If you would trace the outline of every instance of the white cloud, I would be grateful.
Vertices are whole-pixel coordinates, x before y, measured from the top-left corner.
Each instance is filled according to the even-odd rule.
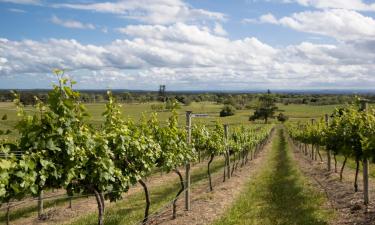
[[[41,3],[41,1],[39,0],[0,0],[0,2],[4,2],[18,4],[36,5],[40,5]]]
[[[45,79],[50,79],[47,75],[52,68],[65,68],[84,87],[154,89],[162,82],[173,88],[190,89],[252,89],[256,87],[271,88],[334,87],[333,88],[362,83],[365,88],[375,84],[375,78],[371,75],[375,68],[375,41],[365,40],[345,41],[334,45],[314,44],[309,42],[277,48],[272,47],[252,37],[237,40],[233,40],[216,34],[214,30],[207,27],[178,23],[171,25],[133,25],[118,29],[128,37],[119,39],[105,45],[85,45],[74,40],[52,39],[41,41],[12,41],[5,39],[0,39],[0,76],[12,76],[32,74],[38,74]]]
[[[265,15],[260,16],[259,21],[262,23],[266,23],[277,24],[278,22],[276,18],[275,18],[273,14],[269,13],[267,14],[263,14]]]
[[[375,11],[375,3],[369,4],[366,3],[361,0],[288,0],[289,4],[291,2],[295,2],[301,5],[309,7],[313,7],[321,9],[343,9],[361,11]]]
[[[79,21],[73,20],[65,20],[61,19],[56,16],[52,16],[51,21],[53,23],[67,28],[84,29],[95,29],[95,27],[93,24],[89,23],[83,23]]]
[[[108,33],[108,28],[106,27],[104,27],[100,30],[104,33]]]
[[[11,12],[20,13],[26,13],[26,11],[21,9],[13,8],[7,9]]]
[[[332,10],[316,11],[307,11],[293,14],[290,16],[284,17],[277,19],[271,14],[267,14],[260,17],[257,21],[260,23],[265,23],[278,24],[298,31],[322,35],[332,37],[338,40],[357,40],[368,39],[372,40],[375,39],[375,20],[371,17],[365,16],[355,11],[342,9],[330,9]]]
[[[241,20],[241,23],[246,24],[253,24],[258,23],[260,22],[256,19],[250,18],[245,18]]]
[[[228,34],[221,24],[217,23],[215,23],[214,32],[214,33],[218,35],[225,36]]]
[[[181,0],[122,0],[114,2],[106,2],[86,4],[55,4],[54,7],[75,9],[78,10],[86,10],[95,12],[116,14],[123,17],[136,20],[150,24],[169,24],[177,22],[198,21],[205,20],[224,21],[226,16],[222,13],[209,11],[202,9],[195,9]]]

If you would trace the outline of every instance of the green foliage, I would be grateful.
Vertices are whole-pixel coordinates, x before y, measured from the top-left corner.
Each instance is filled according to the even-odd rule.
[[[374,139],[375,135],[375,113],[373,109],[366,111],[361,111],[357,105],[353,104],[343,108],[337,108],[332,115],[329,124],[327,124],[321,120],[317,123],[297,124],[289,124],[288,129],[290,134],[294,139],[303,143],[321,145],[334,152],[334,154],[342,154],[348,157],[353,157],[357,160],[361,160],[365,157],[374,159],[375,157]]]
[[[250,224],[259,225],[268,224],[282,224],[327,225],[334,215],[334,211],[321,206],[326,202],[325,196],[321,192],[317,191],[313,184],[307,181],[306,177],[297,168],[291,156],[291,152],[288,148],[288,144],[281,132],[273,139],[272,149],[264,160],[266,162],[256,172],[246,184],[241,194],[223,216],[213,223],[215,225],[227,225]],[[255,171],[251,168],[250,171]]]
[[[168,99],[165,104],[165,109],[171,111],[176,110],[181,108],[180,104],[179,103],[176,99],[172,98],[173,99]]]
[[[283,113],[279,113],[277,117],[277,120],[282,123],[286,122],[289,118],[284,114]]]
[[[259,103],[255,110],[254,114],[249,117],[249,121],[253,121],[257,119],[264,119],[265,123],[267,123],[268,119],[273,117],[275,112],[278,108],[276,105],[276,98],[273,94],[269,93],[262,95],[259,98]]]
[[[105,136],[108,141],[108,145],[114,156],[113,159],[115,161],[116,167],[120,169],[123,176],[128,178],[133,185],[140,179],[150,173],[156,165],[156,160],[160,157],[161,151],[160,145],[154,140],[147,121],[143,118],[139,126],[134,124],[131,120],[125,121],[123,120],[120,109],[120,105],[116,104],[115,100],[111,93],[109,93],[109,100],[106,106],[106,110],[103,114],[105,118],[104,129]]]
[[[171,115],[167,122],[167,126],[162,126],[158,121],[155,114],[152,117],[148,122],[147,126],[149,127],[149,130],[156,142],[160,145],[161,151],[160,157],[157,160],[157,166],[163,170],[168,172],[184,164],[188,161],[195,160],[195,151],[192,147],[187,145],[186,138],[186,132],[184,129],[180,129],[178,123],[178,116],[177,112],[173,110]]]
[[[196,148],[211,155],[219,155],[225,152],[227,144],[224,137],[224,130],[222,124],[216,123],[213,130],[203,126],[193,130],[193,145],[189,146],[187,142],[186,130],[178,124],[178,113],[174,110],[179,104],[174,100],[170,101],[172,113],[167,122],[159,121],[156,114],[148,119],[143,117],[138,124],[129,119],[123,118],[121,107],[116,101],[112,93],[108,93],[107,102],[100,129],[94,129],[88,122],[88,114],[86,108],[81,102],[81,97],[80,93],[72,89],[74,82],[64,77],[64,70],[55,70],[59,82],[48,94],[48,99],[44,101],[35,98],[35,103],[31,110],[25,108],[17,94],[14,101],[19,119],[16,126],[19,137],[15,143],[10,143],[4,138],[0,138],[0,203],[30,195],[38,195],[41,191],[51,188],[65,188],[70,196],[74,193],[94,193],[97,197],[98,204],[104,206],[103,197],[113,201],[121,198],[123,192],[127,191],[130,186],[148,175],[157,167],[165,171],[173,170],[196,158]],[[243,149],[251,148],[254,143],[258,143],[266,136],[259,136],[247,129],[241,127],[236,134],[240,136],[235,141]],[[8,134],[5,130],[1,134]]]
[[[220,112],[220,117],[222,117],[231,116],[235,114],[236,109],[231,105],[225,105]]]
[[[164,109],[164,104],[153,104],[150,106],[152,111],[157,111],[155,112],[159,111],[163,111]]]

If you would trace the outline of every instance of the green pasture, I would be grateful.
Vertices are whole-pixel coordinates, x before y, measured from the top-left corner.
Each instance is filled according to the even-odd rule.
[[[253,110],[246,109],[244,110],[237,110],[235,116],[223,117],[219,117],[219,113],[223,105],[210,102],[194,102],[187,106],[182,106],[178,109],[179,119],[181,126],[185,126],[185,115],[188,110],[193,111],[193,113],[206,113],[210,116],[207,118],[194,118],[193,123],[197,123],[198,122],[208,124],[212,124],[218,121],[230,124],[249,124],[254,122],[248,122],[249,115],[253,114]],[[337,105],[315,106],[310,105],[292,104],[286,105],[278,104],[279,110],[276,114],[281,112],[287,115],[292,120],[306,120],[312,118],[317,118],[322,117],[327,113],[331,113]],[[166,121],[171,114],[169,111],[155,111],[150,108],[154,104],[161,104],[152,102],[150,103],[142,103],[122,104],[122,109],[124,116],[132,119],[136,121],[140,119],[143,113],[147,118],[153,113],[157,113],[159,120]],[[13,130],[18,119],[15,106],[10,102],[0,102],[0,116],[7,114],[8,119],[4,121],[0,120],[0,129],[8,129]],[[98,103],[94,104],[85,104],[90,115],[89,121],[95,126],[99,127],[103,120],[102,114],[105,109],[105,103]],[[25,110],[31,114],[34,112],[33,107],[27,106]],[[257,121],[254,123],[262,123],[262,121]]]

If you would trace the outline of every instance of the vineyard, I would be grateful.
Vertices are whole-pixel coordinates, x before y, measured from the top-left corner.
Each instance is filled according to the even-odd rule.
[[[186,124],[181,123],[177,110],[173,108],[165,121],[159,119],[157,113],[143,114],[138,121],[126,117],[111,92],[107,93],[108,99],[99,124],[92,124],[86,106],[79,100],[80,93],[72,89],[75,82],[64,78],[62,71],[55,71],[60,81],[48,95],[47,102],[37,99],[33,109],[25,108],[18,94],[14,93],[14,101],[18,119],[13,129],[1,129],[0,162],[0,181],[1,221],[7,224],[211,224],[275,224],[313,224],[336,224],[334,218],[344,213],[342,224],[351,221],[355,224],[372,224],[374,216],[372,194],[372,171],[370,165],[375,161],[375,111],[364,101],[359,99],[352,104],[336,108],[331,114],[309,120],[291,120],[283,124],[224,123],[219,120],[206,124],[199,118],[209,118],[211,114],[186,112]],[[353,173],[352,188],[347,188],[348,180],[343,177],[346,165],[350,180]],[[336,189],[348,199],[345,208],[337,197]],[[348,212],[342,209],[349,210],[356,217],[348,217]],[[7,121],[8,117],[5,113],[1,121]],[[285,204],[289,205],[289,210],[284,210]],[[361,171],[363,180],[358,179]],[[297,211],[299,216],[291,217]],[[289,196],[297,196],[289,201]]]
[[[1,174],[0,197],[3,207],[6,211],[4,223],[10,224],[12,211],[17,214],[33,202],[37,203],[38,220],[48,220],[48,216],[43,210],[45,201],[51,199],[56,202],[69,200],[69,207],[74,208],[73,200],[91,196],[95,197],[97,205],[97,224],[105,224],[106,200],[113,202],[122,199],[125,193],[137,184],[142,186],[144,194],[144,216],[140,223],[145,225],[157,212],[150,213],[151,202],[149,188],[146,181],[156,173],[175,173],[180,183],[170,192],[175,192],[175,196],[170,202],[172,206],[171,218],[177,218],[177,202],[181,194],[185,194],[185,208],[190,209],[191,164],[206,162],[210,192],[214,189],[211,173],[222,167],[224,174],[221,179],[229,180],[238,169],[252,160],[263,147],[271,133],[272,125],[262,126],[233,126],[229,127],[218,122],[212,126],[200,124],[191,127],[191,119],[195,114],[187,114],[188,121],[186,127],[179,125],[176,112],[172,112],[167,122],[160,122],[155,115],[148,117],[144,116],[140,121],[135,122],[129,119],[124,119],[115,100],[109,91],[103,123],[98,130],[87,122],[88,115],[84,105],[78,101],[79,93],[71,88],[73,83],[69,80],[60,77],[59,82],[50,93],[47,102],[37,101],[34,114],[28,114],[16,94],[14,102],[20,119],[16,126],[18,137],[15,143],[3,137],[1,145]],[[223,158],[221,166],[212,164],[217,159]],[[59,193],[66,189],[66,195],[53,195],[55,189]],[[12,131],[1,131],[6,136]],[[185,170],[184,177],[180,170]],[[3,120],[8,119],[4,115]]]

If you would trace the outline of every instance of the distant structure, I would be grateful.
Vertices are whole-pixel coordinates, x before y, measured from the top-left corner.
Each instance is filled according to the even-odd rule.
[[[160,101],[165,102],[166,100],[166,85],[160,85],[159,90],[159,97]]]

